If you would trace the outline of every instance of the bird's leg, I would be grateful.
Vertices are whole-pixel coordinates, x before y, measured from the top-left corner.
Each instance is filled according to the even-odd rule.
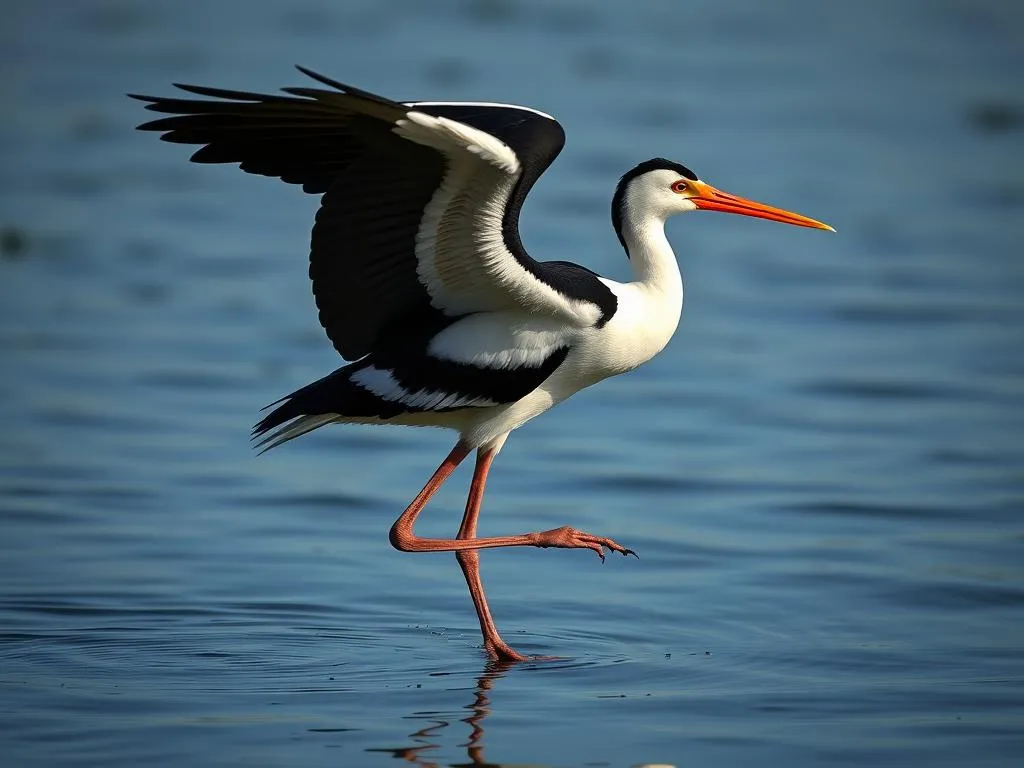
[[[427,548],[420,549],[414,546],[414,542],[429,542],[429,539],[421,539],[413,534],[413,528],[416,518],[428,502],[441,486],[468,455],[469,450],[460,440],[421,490],[390,529],[389,538],[394,547],[402,551],[435,551]]]
[[[596,552],[604,560],[603,547],[625,555],[636,553],[626,548],[611,539],[597,536],[565,526],[555,529],[512,536],[446,539],[425,538],[416,536],[413,529],[416,519],[426,504],[455,469],[468,456],[469,450],[460,440],[420,492],[392,526],[389,536],[391,543],[397,550],[415,552],[462,551],[514,546],[526,546],[568,548],[586,548]]]
[[[456,552],[456,557],[463,572],[477,613],[483,638],[484,651],[493,659],[500,661],[524,661],[530,658],[519,653],[506,644],[500,636],[490,613],[480,575],[479,550],[462,550]],[[474,473],[467,500],[464,516],[456,538],[460,540],[470,540],[476,538],[477,523],[489,469],[496,452],[492,450],[478,451]]]

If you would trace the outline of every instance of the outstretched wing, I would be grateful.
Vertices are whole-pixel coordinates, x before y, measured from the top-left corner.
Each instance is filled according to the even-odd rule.
[[[517,310],[554,317],[576,328],[606,322],[617,308],[614,294],[589,271],[535,261],[524,250],[518,232],[519,211],[528,191],[561,150],[565,134],[556,120],[533,109],[501,104],[426,102],[399,103],[337,82],[300,68],[306,74],[336,90],[289,88],[281,96],[181,85],[182,89],[205,100],[138,96],[150,110],[173,115],[138,126],[144,130],[162,131],[164,141],[204,145],[191,158],[202,163],[239,163],[243,171],[278,177],[323,197],[312,234],[310,272],[321,322],[340,355],[353,360],[372,352],[396,328],[481,312]]]

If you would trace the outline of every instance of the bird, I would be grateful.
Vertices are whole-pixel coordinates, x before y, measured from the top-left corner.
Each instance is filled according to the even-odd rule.
[[[500,547],[589,548],[604,561],[606,552],[637,554],[614,540],[567,526],[517,535],[478,537],[477,526],[489,470],[511,432],[578,392],[609,377],[631,371],[661,352],[677,329],[683,304],[683,280],[664,227],[668,217],[692,211],[720,211],[835,232],[817,220],[720,191],[682,164],[659,157],[640,162],[619,179],[611,201],[611,224],[633,272],[630,282],[616,282],[568,260],[538,261],[526,252],[519,233],[520,210],[529,191],[565,146],[565,131],[554,117],[534,108],[494,102],[397,101],[336,81],[299,65],[298,70],[322,87],[289,87],[267,94],[174,83],[188,97],[127,94],[164,116],[137,126],[169,142],[199,145],[190,160],[206,164],[237,164],[244,172],[278,178],[321,198],[311,235],[309,274],[321,326],[346,364],[264,408],[271,409],[253,428],[255,445],[265,451],[324,426],[349,423],[444,427],[458,433],[456,444],[389,530],[389,543],[402,552],[454,552],[466,580],[480,625],[483,651],[493,660],[512,663],[537,658],[518,652],[501,638],[489,608],[480,575],[479,550]],[[414,531],[419,514],[455,469],[473,452],[476,458],[461,524],[454,538],[423,538]]]

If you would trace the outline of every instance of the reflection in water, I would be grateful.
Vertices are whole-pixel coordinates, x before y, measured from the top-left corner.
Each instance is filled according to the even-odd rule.
[[[495,682],[503,677],[507,671],[518,663],[511,661],[489,661],[481,674],[477,679],[473,702],[465,707],[472,713],[459,721],[469,724],[471,731],[468,739],[464,744],[469,762],[464,764],[468,766],[491,766],[491,768],[500,768],[500,764],[487,762],[484,757],[484,721],[490,713],[490,699],[488,694]],[[452,724],[449,719],[435,718],[430,725],[413,732],[408,736],[416,745],[394,749],[370,749],[366,751],[388,753],[411,764],[425,768],[440,768],[441,764],[430,760],[428,755],[423,754],[438,749],[441,745],[436,740],[440,732]],[[412,714],[412,718],[420,718],[423,714]]]

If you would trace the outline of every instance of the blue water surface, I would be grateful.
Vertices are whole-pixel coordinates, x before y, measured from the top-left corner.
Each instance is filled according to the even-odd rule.
[[[609,766],[1013,765],[1024,758],[1024,95],[1024,5],[995,0],[634,2],[472,0],[147,2],[98,0],[59,4],[14,0],[0,23],[0,733],[3,766],[299,766],[468,765]],[[473,99],[524,103],[558,115],[570,139],[523,211],[523,240],[537,258],[574,260],[621,280],[629,268],[609,225],[608,204],[619,174],[659,154],[687,164],[713,185],[829,221],[837,235],[714,214],[686,215],[668,225],[688,286],[682,326],[672,345],[648,366],[583,393],[514,434],[496,463],[480,525],[483,536],[571,525],[618,539],[642,557],[599,562],[589,551],[515,549],[483,553],[483,573],[499,626],[517,649],[564,659],[502,668],[487,663],[462,577],[452,556],[399,554],[388,546],[387,529],[450,448],[455,435],[436,431],[330,427],[256,459],[246,440],[261,407],[341,364],[318,325],[306,275],[308,232],[318,200],[278,182],[187,162],[189,150],[132,130],[148,116],[125,92],[168,94],[174,81],[256,90],[304,84],[295,62],[399,99]],[[424,534],[450,536],[457,527],[469,472],[461,470],[423,515]]]

